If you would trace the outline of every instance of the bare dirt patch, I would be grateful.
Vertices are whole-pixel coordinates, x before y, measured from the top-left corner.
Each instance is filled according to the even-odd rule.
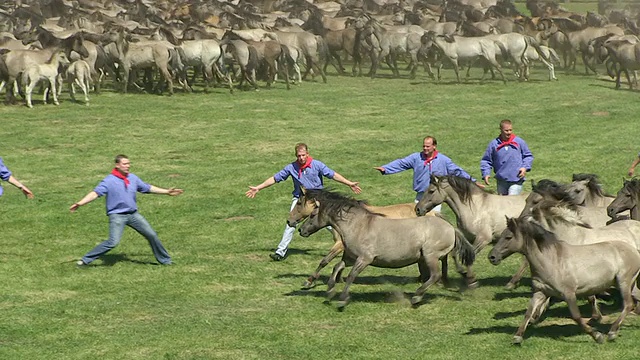
[[[252,216],[234,216],[236,217],[231,217],[223,219],[226,221],[235,221],[248,220],[252,220],[255,218]]]

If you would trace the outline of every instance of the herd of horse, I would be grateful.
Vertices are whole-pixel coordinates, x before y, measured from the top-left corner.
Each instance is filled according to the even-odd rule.
[[[580,53],[587,72],[594,71],[595,62],[606,62],[609,73],[617,76],[617,88],[622,73],[640,69],[635,55],[640,48],[632,15],[606,17],[593,13],[545,12],[538,0],[526,1],[532,16],[521,14],[511,1],[434,0],[376,8],[374,1],[342,6],[336,3],[289,0],[267,1],[279,12],[259,14],[255,5],[240,1],[237,6],[228,3],[221,9],[201,9],[206,15],[189,14],[189,9],[196,11],[196,5],[176,6],[161,18],[156,9],[141,1],[133,5],[123,0],[119,5],[93,4],[98,10],[59,9],[55,6],[37,15],[34,7],[12,6],[13,12],[0,12],[0,28],[14,29],[0,33],[0,78],[7,87],[6,102],[14,102],[19,88],[26,87],[20,76],[29,67],[52,64],[62,51],[70,61],[84,60],[89,66],[91,83],[97,93],[106,74],[111,76],[114,86],[126,93],[132,85],[148,92],[173,93],[174,80],[187,92],[191,92],[198,75],[202,74],[205,91],[212,85],[228,86],[230,91],[248,84],[249,88],[258,89],[257,79],[261,73],[269,88],[280,73],[288,90],[292,79],[299,82],[311,74],[326,82],[327,67],[332,63],[340,75],[345,73],[342,61],[346,57],[353,59],[352,75],[362,75],[363,60],[369,59],[369,76],[376,77],[382,63],[386,62],[394,77],[400,77],[399,59],[405,58],[410,79],[415,77],[418,66],[422,63],[430,77],[437,78],[431,67],[437,67],[439,81],[442,63],[449,63],[460,83],[459,69],[467,66],[467,78],[472,64],[479,63],[484,69],[483,80],[489,70],[505,82],[507,77],[503,68],[509,64],[518,80],[528,80],[532,61],[541,61],[549,71],[549,80],[556,79],[553,63],[559,63],[561,53],[566,67],[575,66],[576,55]],[[266,21],[274,17],[273,24]]]
[[[513,344],[521,344],[528,324],[540,320],[552,297],[566,301],[573,319],[599,344],[606,338],[581,318],[576,298],[587,297],[592,307],[592,320],[596,322],[602,319],[596,296],[617,288],[623,300],[623,310],[606,335],[609,341],[616,339],[621,324],[629,312],[640,313],[640,294],[637,283],[640,272],[640,223],[637,210],[640,199],[640,178],[627,179],[615,198],[604,193],[595,174],[575,174],[571,183],[563,184],[546,179],[534,184],[531,193],[513,196],[501,196],[481,188],[471,180],[453,176],[431,176],[431,183],[418,203],[376,207],[331,190],[306,190],[291,211],[287,221],[289,226],[299,226],[299,235],[306,237],[327,226],[334,235],[334,245],[315,271],[303,284],[304,289],[312,288],[322,269],[341,252],[342,256],[328,280],[327,296],[330,301],[336,295],[336,284],[346,266],[352,266],[339,297],[338,310],[344,310],[350,300],[349,291],[355,279],[369,265],[382,268],[399,268],[417,264],[421,283],[411,300],[412,306],[419,306],[427,289],[438,281],[448,286],[448,258],[450,254],[468,289],[478,287],[478,281],[472,268],[478,254],[486,245],[495,244],[487,257],[494,266],[513,253],[523,254],[523,265],[505,287],[514,289],[527,269],[530,269],[533,293],[523,321],[513,338]],[[456,217],[456,227],[431,209],[445,202]]]

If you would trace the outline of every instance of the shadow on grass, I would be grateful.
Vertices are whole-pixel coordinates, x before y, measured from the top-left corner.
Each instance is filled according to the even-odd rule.
[[[390,291],[380,292],[382,291],[366,292],[356,292],[350,291],[351,303],[357,302],[374,303],[395,303],[410,299],[415,293],[413,292]],[[325,298],[325,304],[331,305],[338,300],[343,287],[337,288],[336,294],[331,301],[326,298],[326,291],[322,290],[297,290],[283,294],[286,296],[304,296],[318,298]],[[429,303],[432,299],[441,298],[451,301],[462,301],[461,297],[446,294],[430,293],[427,291],[421,304]]]
[[[96,263],[94,262],[87,266],[104,267],[108,267],[113,266],[117,263],[122,262],[129,262],[134,264],[143,265],[155,265],[159,266],[160,264],[154,261],[145,261],[137,260],[129,258],[127,254],[105,254],[98,259],[101,260],[101,263]],[[134,254],[135,256],[140,255],[138,254]]]
[[[571,319],[571,315],[566,302],[560,299],[552,297],[550,302],[549,309],[543,314],[541,322],[546,318],[550,317],[555,318],[562,318]],[[611,301],[607,303],[601,300],[598,300],[599,309],[604,316],[619,313],[622,309],[622,300],[618,297],[614,297]],[[499,312],[494,315],[494,319],[499,320],[514,317],[521,317],[525,315],[527,303],[521,310],[508,312]],[[592,310],[590,304],[585,303],[578,307],[583,317],[590,316]]]
[[[576,324],[563,324],[565,325],[553,324],[547,325],[541,324],[543,325],[530,325],[525,332],[525,339],[533,337],[555,339],[559,339],[576,336],[587,336],[585,332]],[[471,328],[465,335],[475,335],[491,333],[500,333],[509,335],[513,335],[517,330],[517,326],[499,325],[501,326],[494,326],[483,328]]]

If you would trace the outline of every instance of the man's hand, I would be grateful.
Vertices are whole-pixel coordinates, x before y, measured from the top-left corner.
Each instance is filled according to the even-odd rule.
[[[384,174],[386,170],[384,167],[374,167],[374,169],[379,171],[382,174]]]
[[[185,191],[183,189],[171,188],[169,188],[167,194],[170,196],[176,196],[181,194]]]
[[[361,193],[361,188],[359,186],[359,182],[354,182],[350,185],[349,186],[354,193],[359,194]]]
[[[488,175],[483,178],[485,184],[488,185],[490,184],[489,181],[490,176]]]
[[[520,178],[524,178],[526,174],[526,169],[524,168],[520,168],[518,173],[518,177]]]
[[[259,191],[258,187],[254,187],[250,186],[250,190],[249,190],[245,193],[246,197],[250,198],[254,198],[258,191]]]

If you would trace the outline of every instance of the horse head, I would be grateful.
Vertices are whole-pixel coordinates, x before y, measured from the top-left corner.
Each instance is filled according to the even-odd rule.
[[[614,218],[622,211],[629,210],[637,209],[637,207],[640,195],[640,179],[636,178],[623,181],[623,187],[618,192],[615,198],[607,208],[607,213],[609,217]]]
[[[447,193],[444,189],[447,185],[447,181],[445,177],[438,177],[431,175],[430,179],[430,183],[426,190],[424,191],[423,195],[416,205],[415,207],[416,215],[419,216],[424,216],[435,207],[445,202],[448,197]]]
[[[296,227],[297,224],[307,218],[315,210],[319,207],[318,201],[307,197],[307,192],[303,187],[303,196],[300,197],[295,205],[290,212],[287,221],[287,225],[291,227]]]

